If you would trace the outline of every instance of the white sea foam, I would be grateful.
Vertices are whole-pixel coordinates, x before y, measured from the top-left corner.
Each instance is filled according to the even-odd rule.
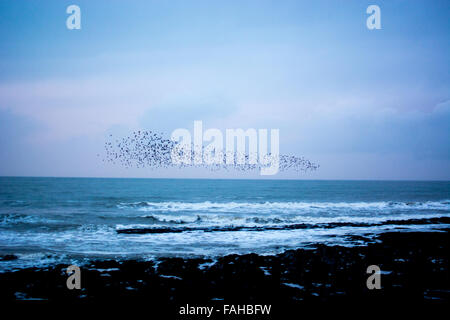
[[[174,217],[167,215],[153,215],[152,223],[138,223],[116,224],[116,230],[126,229],[149,228],[157,228],[161,226],[180,228],[184,225],[187,227],[224,227],[228,226],[241,227],[263,227],[288,226],[294,224],[322,225],[336,223],[369,224],[377,224],[384,223],[388,221],[399,221],[417,219],[428,219],[446,217],[450,217],[450,212],[434,213],[415,213],[408,212],[401,214],[388,214],[375,216],[355,215],[325,216],[296,215],[282,216],[275,215],[263,216],[236,216],[232,215],[204,214],[193,216],[186,215]],[[155,220],[160,223],[155,224]]]
[[[320,243],[349,246],[364,244],[353,240],[348,236],[359,235],[372,239],[379,233],[389,231],[427,231],[448,228],[448,224],[402,225],[391,224],[356,227],[346,226],[331,228],[285,229],[257,231],[245,230],[237,232],[233,231],[211,232],[196,231],[175,233],[141,234],[118,234],[115,228],[110,226],[87,226],[58,233],[30,232],[23,234],[19,237],[13,230],[0,233],[1,254],[9,254],[7,250],[14,249],[15,254],[20,257],[16,260],[0,262],[0,272],[17,268],[40,266],[93,258],[107,258],[120,259],[124,258],[151,259],[174,256],[185,257],[205,257],[214,258],[229,254],[236,254],[255,253],[263,255],[276,254],[288,249],[298,248]],[[42,254],[43,250],[52,254]]]
[[[0,254],[16,254],[19,258],[15,260],[0,262],[0,271],[10,269],[75,261],[91,258],[129,258],[154,259],[159,257],[176,256],[186,257],[199,256],[214,258],[228,254],[258,253],[264,255],[279,253],[287,249],[303,247],[319,243],[330,243],[334,245],[357,245],[362,244],[350,239],[350,235],[360,235],[370,239],[379,232],[394,231],[427,231],[448,228],[448,224],[401,223],[402,220],[423,219],[450,217],[450,200],[414,202],[267,202],[256,203],[244,202],[149,202],[123,203],[118,206],[125,210],[103,211],[83,216],[71,215],[71,219],[78,219],[73,225],[69,225],[65,216],[50,213],[46,216],[21,213],[7,214],[0,214]],[[121,234],[116,231],[127,229],[151,228],[185,228],[186,232],[167,232],[148,234]],[[237,231],[226,230],[226,227],[250,227]],[[305,228],[289,228],[294,224],[306,224]],[[334,223],[350,223],[356,225],[328,225]],[[55,224],[66,226],[63,228],[54,228]],[[213,227],[216,232],[204,232]],[[36,224],[49,228],[36,228]]]
[[[444,200],[442,201],[410,202],[395,202],[391,201],[369,202],[259,202],[211,202],[207,201],[203,202],[142,202],[120,203],[117,207],[122,209],[131,208],[135,208],[141,211],[158,212],[163,211],[168,212],[191,211],[237,212],[245,212],[252,211],[263,212],[286,211],[300,210],[303,211],[343,209],[356,210],[417,210],[429,209],[440,210],[450,210],[450,200]]]

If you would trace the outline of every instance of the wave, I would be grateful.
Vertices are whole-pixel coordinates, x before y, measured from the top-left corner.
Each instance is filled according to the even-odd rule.
[[[180,215],[174,216],[157,214],[140,216],[136,218],[145,220],[145,223],[150,225],[154,224],[167,225],[231,225],[264,225],[283,224],[281,225],[300,223],[307,223],[311,224],[322,223],[342,223],[346,222],[355,223],[378,223],[389,220],[403,220],[424,219],[445,217],[450,216],[450,213],[427,213],[423,214],[415,213],[409,214],[383,215],[366,216],[356,215],[323,216],[289,215],[248,216],[250,215],[241,216],[221,214],[208,214],[186,215]]]
[[[2,200],[4,201],[0,201],[1,206],[16,207],[26,207],[30,206],[30,203],[24,200]]]
[[[17,224],[29,224],[40,223],[46,221],[47,219],[42,218],[38,216],[14,213],[3,213],[5,214],[0,214],[0,226],[12,225]]]
[[[42,215],[30,215],[19,213],[0,213],[0,227],[4,230],[8,229],[15,230],[38,230],[59,231],[73,228],[79,226],[79,224],[71,222],[72,221],[66,219],[62,220],[55,217],[51,217]]]
[[[391,201],[369,202],[258,202],[212,202],[208,201],[202,202],[148,202],[144,201],[125,203],[120,203],[116,206],[120,209],[136,209],[141,211],[158,212],[202,211],[229,212],[255,211],[262,212],[287,211],[298,210],[331,210],[335,209],[364,210],[372,211],[377,210],[422,210],[426,209],[443,210],[450,210],[450,200],[441,200],[443,201],[409,202],[397,202]]]
[[[400,219],[386,220],[378,223],[362,222],[357,223],[351,222],[339,222],[325,223],[309,224],[305,223],[297,224],[254,226],[244,226],[246,225],[235,226],[231,225],[227,226],[209,226],[187,227],[169,227],[127,226],[118,226],[116,230],[118,234],[134,234],[169,233],[192,232],[192,231],[211,232],[238,231],[259,231],[282,230],[308,229],[321,228],[328,229],[340,227],[372,227],[388,225],[414,225],[437,224],[450,224],[450,217],[435,217],[431,218],[408,219],[404,220]]]

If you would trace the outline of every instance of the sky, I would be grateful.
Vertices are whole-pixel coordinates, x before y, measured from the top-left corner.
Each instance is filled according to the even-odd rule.
[[[283,172],[268,178],[283,179],[351,179],[450,180],[450,1],[246,1],[24,1],[0,0],[0,175],[13,176],[219,178],[261,178],[258,172],[241,173],[190,169],[129,169],[101,162],[104,143],[108,136],[124,137],[136,130],[157,130],[168,134],[179,127],[192,130],[194,120],[202,120],[204,128],[276,128],[280,130],[280,150],[282,154],[301,156],[321,165],[318,171],[305,173]],[[81,30],[68,30],[66,8],[73,3],[81,8]],[[369,30],[366,26],[367,6],[377,4],[381,11],[381,29]]]

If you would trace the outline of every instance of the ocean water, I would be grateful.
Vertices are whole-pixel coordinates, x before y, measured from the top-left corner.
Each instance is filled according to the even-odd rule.
[[[362,181],[221,180],[159,179],[37,178],[0,177],[0,255],[15,254],[19,259],[0,262],[0,271],[29,267],[44,267],[57,263],[82,263],[91,259],[156,259],[160,257],[215,257],[231,254],[257,253],[265,255],[278,253],[288,249],[313,246],[318,243],[351,246],[373,241],[380,232],[393,231],[398,232],[440,230],[450,227],[450,182]]]

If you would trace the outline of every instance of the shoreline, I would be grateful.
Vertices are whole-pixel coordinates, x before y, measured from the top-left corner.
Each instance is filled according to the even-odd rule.
[[[215,261],[203,259],[164,258],[157,261],[143,261],[129,260],[117,262],[95,260],[81,268],[81,290],[70,290],[65,286],[68,276],[65,272],[67,265],[51,266],[47,269],[31,268],[0,274],[1,300],[5,302],[73,303],[92,304],[114,301],[125,303],[142,303],[174,312],[182,305],[235,304],[270,304],[274,306],[274,311],[308,304],[361,303],[389,303],[398,302],[426,304],[447,304],[450,300],[449,256],[450,248],[450,228],[440,232],[391,232],[380,234],[375,243],[353,247],[318,245],[310,249],[289,250],[275,256],[261,256],[254,254],[224,256]],[[369,290],[365,283],[370,274],[365,271],[369,265],[378,265],[381,270],[381,290]]]

